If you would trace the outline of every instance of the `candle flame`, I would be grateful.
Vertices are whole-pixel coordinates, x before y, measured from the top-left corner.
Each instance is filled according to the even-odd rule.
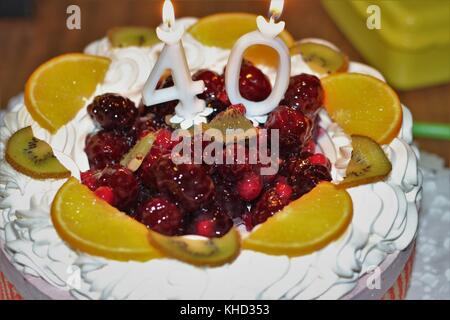
[[[283,11],[284,5],[284,0],[271,0],[269,12],[269,16],[271,21],[276,21],[280,18]]]
[[[173,26],[175,22],[175,17],[174,8],[172,2],[169,0],[165,0],[163,7],[162,13],[163,23],[170,28],[173,27]]]

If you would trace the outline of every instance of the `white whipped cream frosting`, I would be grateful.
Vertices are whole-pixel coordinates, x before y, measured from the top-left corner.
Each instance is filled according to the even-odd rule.
[[[412,146],[412,117],[408,109],[404,107],[402,130],[397,138],[383,148],[394,166],[391,175],[385,181],[348,189],[355,207],[351,224],[341,237],[324,248],[309,255],[294,258],[275,256],[244,250],[234,262],[217,268],[200,268],[173,259],[161,259],[144,262],[119,262],[91,256],[73,251],[60,239],[50,219],[50,205],[55,194],[64,181],[58,180],[34,180],[14,170],[4,159],[4,148],[9,137],[20,128],[31,125],[36,136],[48,142],[53,148],[57,157],[78,176],[78,168],[83,171],[89,168],[84,149],[85,137],[96,128],[84,109],[74,119],[52,136],[34,122],[21,101],[6,115],[0,132],[0,236],[15,266],[24,273],[42,278],[54,286],[71,292],[75,298],[86,299],[337,299],[352,290],[360,277],[371,267],[379,265],[389,253],[405,249],[414,238],[418,223],[418,208],[421,195],[422,175],[417,165],[418,150]],[[85,52],[109,57],[113,60],[104,83],[97,88],[95,95],[107,92],[117,92],[139,103],[143,86],[162,47],[161,43],[151,48],[136,48],[112,49],[105,38],[88,46]],[[342,181],[352,152],[351,139],[323,110],[320,114],[321,131],[317,146],[331,160],[333,182]],[[227,61],[229,51],[218,48],[205,47],[187,34],[182,39],[192,72],[205,67],[221,73]],[[299,55],[292,58],[292,74],[313,73]],[[370,74],[383,80],[379,72],[360,63],[350,63],[350,71]],[[274,70],[263,68],[272,81],[275,77]],[[179,20],[186,25],[193,24],[194,18]],[[81,274],[81,281],[74,281],[74,275]]]

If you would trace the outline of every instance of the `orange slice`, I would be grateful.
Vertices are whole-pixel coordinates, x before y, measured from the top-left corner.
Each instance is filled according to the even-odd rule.
[[[122,213],[97,196],[85,186],[80,183],[74,178],[70,178],[58,191],[52,204],[51,215],[54,226],[61,238],[74,248],[86,253],[111,259],[125,261],[133,260],[146,261],[155,258],[162,257],[160,253],[149,244],[148,237],[148,229],[142,224]]]
[[[345,190],[340,190],[330,183],[326,182],[318,185],[310,192],[287,206],[281,211],[270,218],[264,223],[256,228],[243,242],[243,248],[261,252],[273,255],[279,255],[296,256],[308,254],[318,250],[340,237],[345,231],[351,221],[353,209],[351,197]]]
[[[398,134],[402,124],[402,108],[398,97],[394,90],[384,82],[371,76],[355,73],[339,73],[328,76],[322,79],[322,83],[325,93],[325,107],[330,115],[344,130],[347,134],[368,136],[380,144],[389,144]]]
[[[256,20],[257,16],[252,14],[244,13],[221,13],[219,14],[211,15],[203,18],[189,28],[188,32],[198,41],[207,46],[211,46],[226,49],[231,49],[240,37],[249,32],[257,30]],[[277,66],[278,62],[278,55],[274,50],[268,47],[259,45],[249,48],[244,57],[255,64],[260,64],[273,67]],[[284,30],[279,36],[285,43],[290,48],[295,42],[292,36],[288,31]]]
[[[89,97],[94,93],[98,84],[102,82],[108,69],[110,62],[108,58],[77,53],[72,53],[59,56],[47,61],[36,69],[27,81],[25,91],[25,102],[27,109],[34,119],[44,128],[53,133],[72,119],[84,105]]]

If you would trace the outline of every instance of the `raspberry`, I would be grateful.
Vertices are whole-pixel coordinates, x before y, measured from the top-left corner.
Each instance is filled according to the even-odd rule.
[[[179,141],[172,141],[171,138],[172,133],[166,129],[161,129],[158,134],[150,151],[147,155],[142,164],[139,171],[140,177],[145,186],[151,188],[155,188],[155,180],[152,169],[152,166],[161,156],[171,154],[172,149]]]
[[[87,155],[91,169],[102,169],[109,165],[113,165],[119,162],[129,149],[130,147],[126,137],[114,131],[98,131],[100,132],[87,136],[85,151]]]
[[[102,128],[107,130],[116,129],[126,130],[132,126],[136,118],[138,111],[134,103],[130,100],[122,96],[110,93],[108,93],[95,97],[92,103],[88,105],[87,109],[89,114]]]
[[[114,194],[114,206],[121,210],[127,211],[134,203],[137,198],[139,189],[139,185],[137,180],[134,176],[132,172],[126,168],[119,165],[107,167],[101,172],[98,182],[100,186],[104,186],[108,187],[112,189]]]
[[[151,168],[152,174],[155,179],[156,185],[158,189],[161,193],[167,194],[176,201],[180,203],[187,211],[195,211],[201,206],[209,202],[214,194],[215,187],[213,182],[201,165],[189,164],[185,164],[175,165],[172,161],[169,156],[161,156]]]
[[[176,205],[164,198],[156,197],[145,202],[139,209],[136,219],[151,229],[155,231],[168,236],[172,236],[181,234],[183,222],[183,215]]]

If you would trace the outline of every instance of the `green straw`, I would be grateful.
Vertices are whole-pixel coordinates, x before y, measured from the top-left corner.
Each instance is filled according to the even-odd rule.
[[[428,138],[444,140],[450,140],[450,124],[438,123],[433,123],[415,122],[413,126],[413,131],[414,137],[419,138]]]

